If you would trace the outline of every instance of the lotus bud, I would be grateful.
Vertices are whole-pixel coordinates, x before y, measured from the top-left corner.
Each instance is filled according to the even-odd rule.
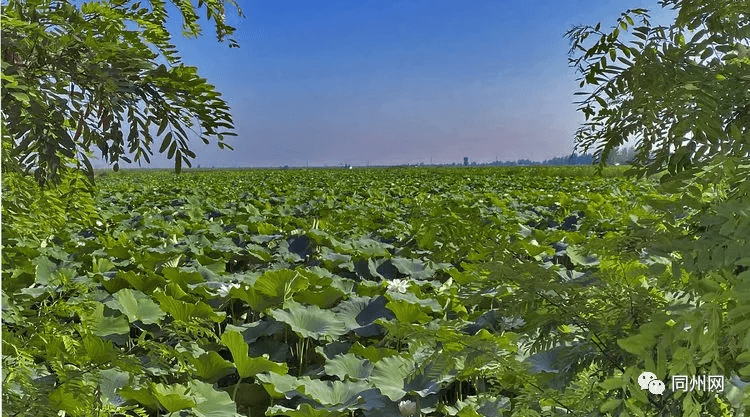
[[[416,414],[417,410],[417,406],[415,402],[409,400],[399,401],[398,405],[401,416],[411,416]]]

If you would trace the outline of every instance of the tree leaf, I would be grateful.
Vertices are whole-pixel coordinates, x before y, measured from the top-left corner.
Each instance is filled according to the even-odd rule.
[[[169,120],[167,117],[163,117],[160,124],[157,132],[157,136],[160,136],[166,128],[169,122]]]

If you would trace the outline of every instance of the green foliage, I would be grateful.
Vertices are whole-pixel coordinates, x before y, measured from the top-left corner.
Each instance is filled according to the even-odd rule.
[[[113,294],[113,302],[110,303],[109,307],[119,310],[128,317],[130,324],[139,321],[145,324],[154,324],[159,322],[165,315],[164,311],[158,305],[142,292],[125,288]]]
[[[118,169],[120,161],[149,162],[155,144],[159,144],[159,152],[174,160],[177,172],[195,156],[188,145],[191,134],[206,143],[214,137],[223,148],[225,136],[232,135],[232,118],[227,104],[206,80],[198,76],[196,68],[184,65],[171,42],[171,36],[167,29],[167,5],[163,2],[151,2],[148,8],[134,1],[95,1],[78,5],[67,1],[10,1],[2,6],[2,139],[3,171],[33,171],[38,182],[59,181],[62,167],[72,166],[94,175],[89,160],[95,147],[103,159]],[[236,5],[234,1],[208,0],[199,4],[215,24],[217,36],[220,42],[235,30],[225,22],[225,3]],[[183,21],[184,35],[197,36],[202,31],[192,2],[174,1]],[[238,45],[230,38],[230,47]]]
[[[267,359],[267,356],[257,357],[248,357],[248,346],[241,334],[235,331],[227,331],[222,336],[222,341],[229,349],[232,353],[235,366],[239,374],[240,378],[245,378],[265,372],[273,372],[282,374],[288,372],[286,365],[275,363]]]
[[[311,338],[315,339],[334,338],[344,334],[347,330],[331,311],[321,309],[316,306],[307,306],[297,303],[290,303],[288,310],[271,310],[268,315],[279,321],[288,324],[293,331],[303,338]]]
[[[28,177],[21,174],[8,172],[3,174],[2,181],[2,193],[3,197],[2,212],[3,218],[12,220],[12,225],[7,221],[3,223],[3,242],[15,242],[36,241],[38,245],[43,241],[50,239],[58,231],[64,230],[67,222],[79,224],[83,227],[92,228],[98,227],[96,223],[99,218],[90,186],[86,183],[86,177],[75,171],[66,171],[61,181],[55,189],[41,190]]]
[[[571,62],[581,73],[580,87],[592,86],[581,93],[584,97],[579,107],[588,120],[577,132],[578,146],[587,149],[595,147],[602,162],[611,151],[628,139],[636,140],[635,174],[658,174],[662,196],[649,197],[647,204],[654,209],[652,220],[634,219],[638,229],[660,231],[638,244],[655,257],[639,284],[649,291],[639,298],[659,308],[639,319],[640,325],[629,330],[629,336],[617,338],[618,346],[638,359],[638,363],[666,380],[675,375],[721,375],[736,382],[725,391],[726,399],[716,399],[701,393],[678,393],[654,404],[662,415],[731,415],[730,408],[748,410],[747,372],[741,367],[750,343],[750,317],[743,303],[749,278],[746,254],[750,237],[750,195],[748,185],[750,174],[750,58],[748,54],[750,39],[747,1],[698,1],[666,0],[659,3],[676,11],[676,20],[670,27],[652,27],[646,10],[637,9],[624,12],[610,32],[602,31],[600,25],[577,27],[567,33],[572,42]],[[616,414],[633,410],[633,403],[621,398],[607,402],[600,411]],[[635,377],[637,368],[630,366],[616,380]],[[604,384],[626,391],[610,378]],[[630,392],[634,399],[645,399],[644,395]]]
[[[746,273],[728,270],[746,264],[747,258],[736,259],[731,246],[718,246],[707,259],[699,245],[678,253],[668,245],[707,242],[690,238],[696,220],[709,215],[702,204],[716,200],[706,190],[699,201],[664,218],[663,212],[690,194],[678,189],[670,193],[651,180],[571,175],[562,170],[473,169],[406,170],[197,172],[176,177],[166,172],[124,172],[100,178],[95,200],[83,190],[96,217],[4,211],[3,274],[3,409],[24,415],[33,403],[39,414],[98,415],[146,415],[190,413],[197,415],[332,415],[395,416],[415,404],[423,415],[605,415],[627,413],[650,416],[682,413],[688,407],[715,415],[739,415],[747,388],[747,310],[737,300],[747,299]],[[660,400],[639,389],[636,379],[642,370],[651,370],[666,381],[675,374],[722,374],[728,378],[724,393],[673,393]],[[729,205],[710,216],[719,229],[707,228],[704,235],[742,239],[743,210]],[[31,181],[30,192],[54,196],[62,189],[38,189]]]
[[[662,0],[660,5],[675,9],[678,17],[670,27],[652,26],[647,9],[635,9],[624,12],[610,31],[602,30],[601,25],[576,27],[567,33],[571,41],[571,63],[581,74],[580,87],[591,86],[590,90],[582,90],[579,105],[587,120],[577,133],[578,146],[586,150],[594,147],[599,161],[606,161],[610,153],[629,139],[637,140],[635,163],[641,172],[655,173],[665,168],[672,174],[698,166],[718,162],[722,158],[747,158],[750,153],[749,131],[750,126],[748,85],[750,81],[750,36],[747,32],[747,13],[750,3],[745,0],[718,1]]]
[[[152,140],[145,132],[152,123],[164,137],[162,149],[179,164],[190,156],[177,132],[189,125],[184,116],[216,124],[205,133],[223,139],[218,130],[230,127],[226,106],[194,70],[182,66],[170,46],[161,2],[146,10],[127,3],[88,3],[79,9],[65,2],[11,2],[3,8],[3,165],[12,171],[35,169],[38,180],[59,179],[57,188],[37,188],[29,177],[13,171],[3,176],[2,234],[3,410],[11,415],[384,416],[402,415],[451,416],[747,415],[750,395],[750,297],[748,117],[747,2],[662,1],[679,12],[672,28],[651,27],[646,10],[626,11],[609,34],[594,26],[570,31],[583,86],[592,85],[580,107],[589,119],[579,132],[579,146],[598,148],[600,160],[631,136],[638,141],[634,172],[658,174],[642,179],[622,178],[620,168],[596,178],[583,168],[262,171],[198,172],[176,177],[164,172],[126,172],[102,178],[93,191],[79,170],[65,168],[96,144],[113,164],[126,154],[120,130],[128,108],[135,113],[127,152],[147,160]],[[725,390],[673,391],[668,382],[675,376],[722,375]],[[661,397],[639,388],[637,378],[647,370],[668,384]],[[224,23],[222,2],[204,3],[222,38],[232,32]],[[189,35],[199,33],[192,4],[178,3]],[[155,67],[149,44],[168,60],[171,69]],[[185,101],[199,90],[201,99],[184,114]],[[144,30],[131,32],[125,20]]]

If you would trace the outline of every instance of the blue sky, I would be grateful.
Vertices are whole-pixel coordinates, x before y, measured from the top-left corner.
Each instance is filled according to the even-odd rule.
[[[239,1],[246,18],[227,12],[241,47],[235,50],[217,42],[210,26],[199,39],[174,38],[186,64],[198,66],[200,74],[214,84],[231,106],[238,137],[230,139],[235,151],[225,151],[193,141],[198,155],[194,166],[318,166],[435,163],[461,162],[464,156],[475,162],[524,159],[541,160],[571,153],[574,131],[583,119],[574,108],[575,75],[567,63],[568,42],[562,35],[574,25],[602,23],[610,27],[623,10],[636,7],[652,8],[654,17],[667,16],[654,0],[588,0],[554,1],[527,0],[523,1],[323,1]],[[169,165],[157,159],[156,166]]]

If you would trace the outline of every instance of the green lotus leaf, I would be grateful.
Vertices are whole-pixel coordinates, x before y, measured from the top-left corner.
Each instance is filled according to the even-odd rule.
[[[144,406],[154,409],[159,407],[159,402],[156,398],[151,389],[143,387],[137,389],[126,385],[119,390],[119,394],[126,400],[134,401]]]
[[[323,308],[329,308],[335,305],[345,294],[344,292],[337,288],[330,286],[321,286],[323,287],[309,288],[305,291],[299,292],[294,296],[294,300],[301,303],[316,305]]]
[[[277,399],[284,398],[290,399],[299,394],[298,388],[302,385],[301,380],[310,378],[306,377],[299,379],[293,376],[287,374],[265,373],[256,375],[256,379],[260,381],[268,394]]]
[[[350,348],[349,352],[369,360],[369,361],[374,363],[379,361],[383,358],[398,355],[398,351],[394,349],[377,347],[375,346],[368,346],[366,347],[361,344],[357,342]]]
[[[57,266],[50,259],[46,257],[40,256],[32,261],[32,263],[35,267],[36,283],[42,285],[48,285],[53,278],[53,275],[57,268]]]
[[[196,268],[197,271],[205,281],[213,282],[218,280],[220,274],[224,273],[226,270],[226,262],[221,259],[213,259],[210,261],[204,259]]]
[[[566,252],[571,261],[574,265],[588,267],[599,264],[599,259],[594,256],[585,253],[583,248],[571,245],[567,247]]]
[[[326,361],[324,368],[327,375],[336,375],[341,381],[348,379],[356,380],[368,378],[374,365],[367,359],[359,359],[356,355],[349,353],[350,354],[339,355]]]
[[[326,409],[317,409],[306,403],[304,403],[299,405],[296,409],[293,409],[277,405],[271,407],[266,411],[266,415],[271,415],[273,416],[280,415],[292,417],[344,417],[350,415],[346,412],[342,411],[330,411]]]
[[[331,310],[324,310],[316,306],[306,306],[292,301],[288,306],[288,311],[276,309],[269,311],[270,315],[277,320],[285,323],[289,325],[295,333],[304,338],[312,338],[316,340],[325,339],[329,340],[347,333],[347,329],[344,323]]]
[[[471,396],[462,401],[458,400],[455,406],[450,408],[454,410],[459,410],[455,415],[458,417],[499,417],[503,416],[510,406],[508,397],[491,397],[483,394],[478,396]]]
[[[395,257],[390,260],[392,264],[401,274],[406,275],[413,279],[420,280],[424,280],[429,279],[435,275],[435,267],[440,268],[447,268],[451,266],[449,263],[437,264],[429,264],[425,265],[422,261],[409,259],[400,257]]]
[[[241,333],[246,343],[251,344],[264,337],[282,334],[286,328],[284,324],[274,320],[270,320],[266,319],[240,325],[240,326],[229,324],[225,327],[225,332],[232,330]]]
[[[393,401],[397,401],[402,398],[407,393],[404,389],[404,382],[406,378],[414,369],[414,361],[398,356],[390,356],[382,359],[375,363],[370,377],[370,381],[373,387],[378,388],[382,393]]]
[[[335,406],[344,406],[346,407],[355,403],[361,392],[368,390],[370,387],[366,382],[340,381],[325,381],[317,379],[301,380],[301,386],[305,396],[316,401],[324,405]]]
[[[434,312],[438,312],[442,311],[441,305],[433,298],[427,298],[423,299],[418,297],[417,295],[413,293],[408,291],[403,293],[396,291],[390,291],[386,294],[388,298],[393,301],[397,300],[401,301],[405,301],[412,304],[416,304],[427,308]]]
[[[171,267],[165,267],[162,271],[163,275],[168,282],[176,283],[177,284],[184,289],[187,289],[189,284],[198,284],[206,281],[201,274],[197,271],[184,270],[183,268]]]
[[[199,301],[190,303],[179,300],[169,296],[162,292],[156,291],[153,296],[159,303],[162,310],[170,314],[175,320],[183,322],[188,322],[195,319],[209,319],[217,323],[223,321],[226,314],[222,312],[217,313],[207,304]]]
[[[340,355],[346,354],[351,347],[352,343],[345,341],[335,341],[324,344],[324,346],[316,346],[315,350],[322,358],[327,359],[332,359]]]
[[[416,322],[423,323],[430,321],[430,317],[423,311],[422,307],[402,300],[394,300],[396,301],[391,301],[386,304],[386,308],[392,311],[395,315],[397,320],[403,323],[412,323]]]
[[[335,270],[336,268],[349,270],[353,270],[354,266],[351,259],[351,255],[340,254],[332,251],[328,249],[319,257],[322,261],[323,265],[331,270]]]
[[[289,298],[294,294],[307,288],[309,284],[306,278],[301,274],[295,271],[286,269],[280,269],[265,272],[257,278],[252,288],[269,297],[285,299]]]
[[[225,236],[215,240],[212,245],[211,249],[214,251],[224,253],[238,253],[243,250],[235,244],[231,238]]]
[[[381,278],[388,280],[392,280],[395,279],[401,275],[396,267],[392,263],[390,259],[374,259],[370,258],[372,259],[368,259],[368,269],[371,276]]]
[[[350,296],[347,300],[340,302],[337,306],[332,309],[343,322],[348,330],[356,329],[370,323],[358,323],[357,318],[362,311],[365,310],[372,300],[370,297],[361,297],[354,295],[356,296]]]
[[[193,407],[197,403],[188,394],[188,388],[183,385],[178,384],[170,385],[159,384],[153,384],[153,394],[159,402],[167,411],[172,412]]]
[[[362,406],[363,417],[398,417],[402,416],[398,405],[381,394],[380,395],[380,401],[369,401]],[[378,405],[375,407],[367,409],[364,408],[370,404]]]
[[[130,324],[139,320],[145,324],[154,324],[159,322],[166,314],[152,299],[145,294],[139,291],[126,288],[119,291],[113,295],[115,302],[108,302],[107,305],[124,313],[128,317]]]
[[[264,372],[273,372],[283,374],[288,371],[287,365],[274,362],[268,359],[268,354],[261,357],[248,357],[248,346],[240,332],[233,331],[225,331],[221,338],[224,345],[230,349],[236,367],[241,378],[246,378]]]
[[[125,403],[124,399],[118,392],[119,389],[124,387],[130,382],[130,373],[113,368],[111,369],[106,369],[99,372],[99,385],[103,400],[114,405],[121,405]]]
[[[130,327],[126,316],[118,313],[116,316],[104,316],[104,304],[100,303],[96,303],[93,310],[81,314],[81,318],[93,335],[99,336],[118,335],[125,335],[129,333]]]
[[[231,287],[228,293],[231,298],[235,298],[245,302],[255,311],[263,311],[272,306],[279,306],[283,303],[283,298],[272,298],[253,288],[244,288],[246,287],[237,288]]]
[[[190,393],[196,404],[191,411],[196,417],[241,417],[237,412],[236,405],[227,392],[222,391],[218,391],[210,384],[192,379],[189,383]]]
[[[348,300],[342,302],[333,309],[345,325],[350,330],[354,330],[358,335],[367,337],[381,332],[380,328],[376,325],[372,323],[379,318],[384,318],[388,320],[395,318],[393,312],[385,307],[388,301],[386,297],[382,296],[378,296],[374,298],[368,297],[351,296]]]
[[[362,237],[355,241],[351,242],[352,250],[353,252],[363,258],[373,258],[390,257],[391,255],[389,251],[394,246],[366,237]]]
[[[351,279],[345,278],[335,275],[334,275],[330,284],[330,286],[338,289],[346,294],[353,294],[357,285],[355,281]]]
[[[92,257],[92,272],[102,274],[106,272],[110,271],[115,268],[114,262],[113,264],[110,259],[106,258],[100,258]]]
[[[271,235],[279,231],[278,227],[268,223],[263,222],[254,223],[249,225],[250,230],[262,235]]]
[[[191,356],[189,357],[189,361],[196,369],[195,373],[201,378],[210,382],[215,382],[220,378],[228,374],[228,373],[233,367],[232,363],[224,359],[215,351],[210,351],[197,357]]]
[[[130,285],[130,287],[148,294],[156,288],[164,285],[166,281],[163,277],[159,276],[152,272],[140,273],[133,271],[118,271],[116,275],[117,278],[127,281]]]

